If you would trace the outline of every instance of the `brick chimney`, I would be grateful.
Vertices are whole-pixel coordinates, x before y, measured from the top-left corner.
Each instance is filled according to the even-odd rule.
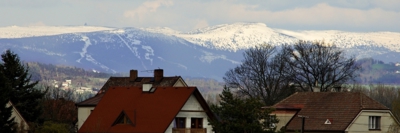
[[[138,76],[138,71],[136,70],[132,70],[134,69],[130,70],[130,75],[129,80],[132,82],[134,82]]]
[[[163,69],[155,69],[154,72],[154,81],[157,82],[161,81],[163,77]]]

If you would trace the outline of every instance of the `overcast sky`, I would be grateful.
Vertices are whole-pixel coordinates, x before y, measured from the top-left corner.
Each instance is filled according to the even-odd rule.
[[[400,0],[225,0],[221,1],[213,0],[150,0],[146,1],[136,0],[0,0],[0,27],[14,25],[21,26],[44,25],[60,26],[63,25],[84,25],[86,22],[88,25],[118,27],[169,27],[176,30],[187,31],[208,26],[212,26],[220,24],[229,24],[237,22],[258,22],[265,23],[268,27],[292,30],[323,30],[366,31],[389,31],[400,32]]]

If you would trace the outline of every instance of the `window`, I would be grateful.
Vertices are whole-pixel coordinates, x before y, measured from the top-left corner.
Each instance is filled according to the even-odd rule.
[[[369,116],[369,129],[376,130],[376,129],[380,129],[380,123],[381,117],[379,116]]]
[[[118,124],[132,124],[132,122],[127,115],[123,112],[121,112],[121,113],[118,117],[116,121],[115,121],[113,125]]]
[[[191,128],[203,128],[203,125],[202,127],[203,123],[203,118],[191,118]]]
[[[176,125],[176,128],[186,128],[186,118],[182,117],[179,117],[175,118],[175,120],[176,124],[175,122]]]

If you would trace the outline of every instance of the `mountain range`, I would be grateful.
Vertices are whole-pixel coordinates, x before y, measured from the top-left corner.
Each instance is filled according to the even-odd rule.
[[[243,58],[242,55],[243,51],[262,43],[269,43],[276,46],[284,44],[292,44],[300,40],[324,40],[337,46],[343,49],[347,56],[354,56],[358,59],[367,58],[371,58],[388,62],[400,62],[399,55],[400,57],[400,33],[394,32],[351,32],[332,30],[318,31],[314,30],[300,31],[295,31],[272,28],[262,23],[236,23],[232,24],[226,24],[203,28],[188,32],[177,31],[166,27],[140,28],[129,27],[123,28],[104,27],[94,26],[40,26],[22,27],[16,26],[0,27],[0,51],[10,49],[19,55],[22,60],[39,62],[53,64],[58,64],[74,66],[83,68],[97,72],[118,73],[126,73],[131,69],[135,69],[139,70],[139,74],[144,76],[152,74],[151,70],[159,68],[164,69],[165,75],[177,75],[195,77],[211,78],[221,80],[225,72],[239,64]]]

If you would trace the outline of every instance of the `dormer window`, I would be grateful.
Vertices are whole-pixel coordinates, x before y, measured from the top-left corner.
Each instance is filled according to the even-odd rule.
[[[117,118],[113,125],[120,124],[133,124],[131,120],[129,118],[123,110],[121,113]]]

